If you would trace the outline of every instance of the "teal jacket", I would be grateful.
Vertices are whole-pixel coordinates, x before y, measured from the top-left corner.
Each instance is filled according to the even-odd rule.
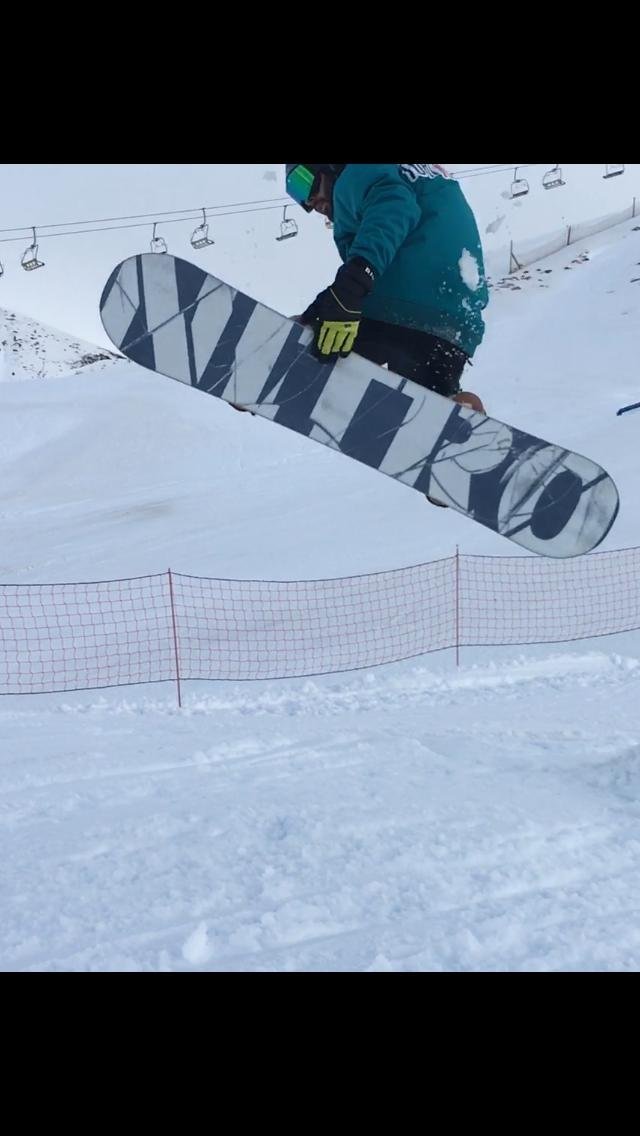
[[[481,242],[474,216],[458,183],[436,165],[347,164],[335,183],[333,203],[334,240],[343,261],[362,256],[377,273],[374,289],[363,305],[364,317],[427,331],[457,345],[471,357],[484,336],[483,311],[489,301]]]

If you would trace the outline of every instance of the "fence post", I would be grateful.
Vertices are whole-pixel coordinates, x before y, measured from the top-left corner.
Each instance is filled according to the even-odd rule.
[[[460,569],[459,546],[456,545],[455,569],[456,611],[456,666],[460,667]]]
[[[514,250],[514,244],[513,239],[510,243],[510,251],[509,274],[517,270],[521,270],[523,266],[521,265],[516,256]],[[515,263],[515,269],[513,268]]]
[[[571,246],[572,227],[571,223],[568,227],[567,240],[567,246]]]
[[[171,569],[168,569],[169,588],[171,608],[173,632],[174,649],[176,673],[176,679],[178,703],[180,709],[182,705],[181,698],[181,685],[180,680],[179,657],[177,626],[172,575]]]

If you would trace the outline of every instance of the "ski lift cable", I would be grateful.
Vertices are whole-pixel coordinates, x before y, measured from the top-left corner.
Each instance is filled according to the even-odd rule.
[[[122,230],[130,228],[143,228],[154,219],[167,225],[181,221],[198,220],[202,210],[189,209],[142,214],[127,215],[120,217],[73,221],[37,226],[41,239],[62,236],[82,235],[90,233]],[[282,208],[287,198],[270,198],[205,207],[210,214],[216,217],[232,216],[238,214],[259,212]],[[529,169],[542,163],[517,165],[488,166],[458,171],[455,175],[456,179],[490,176],[509,172],[515,169]],[[11,233],[24,233],[34,226],[22,226],[0,229],[0,234]],[[25,240],[23,235],[16,237],[0,236],[0,243],[8,243]],[[90,225],[94,227],[79,229],[64,229],[70,226]],[[63,231],[43,232],[43,229],[62,229]],[[117,222],[132,222],[123,225]],[[618,172],[623,173],[624,167]]]
[[[157,211],[150,213],[135,214],[112,217],[88,219],[45,224],[37,226],[41,234],[43,229],[58,229],[84,225],[105,225],[131,221],[146,220],[151,224],[154,219],[169,218],[183,216],[185,220],[195,219],[193,214],[201,214],[202,208],[192,209]],[[288,201],[287,196],[277,198],[259,199],[227,203],[204,207],[208,213],[220,216],[226,216],[231,214],[219,210],[257,212],[269,208],[282,208]],[[506,172],[514,166],[491,165],[482,167],[476,167],[457,172],[456,177],[486,176],[493,173]],[[0,234],[28,232],[33,226],[21,226],[0,229]],[[46,236],[58,235],[48,232]],[[528,168],[523,165],[517,168]],[[83,230],[89,232],[96,230]]]
[[[120,230],[140,228],[148,228],[152,222],[148,221],[144,222],[140,221],[128,224],[116,225],[106,225],[84,229],[79,229],[50,233],[39,233],[41,240],[57,237],[79,235],[100,232],[108,232]],[[276,209],[281,210],[282,204],[246,209],[238,209],[216,214],[217,217],[234,216]],[[176,217],[165,219],[161,219],[156,223],[164,224],[184,223],[193,220],[200,220],[199,216],[190,216]],[[25,236],[20,237],[0,237],[0,243],[22,242]]]
[[[202,206],[189,209],[157,209],[149,214],[128,214],[123,217],[91,217],[84,220],[61,220],[50,225],[38,225],[38,229],[49,228],[64,228],[69,225],[103,225],[120,220],[139,220],[148,219],[149,224],[153,223],[153,218],[170,217],[175,217],[179,214],[201,214]],[[258,198],[254,201],[228,201],[218,206],[205,206],[207,212],[212,212],[217,209],[239,209],[245,206],[273,206],[282,209],[283,204],[289,198]],[[34,227],[31,225],[20,225],[13,228],[0,228],[0,233],[22,233]]]
[[[455,174],[455,178],[464,179],[478,176],[482,177],[486,176],[512,172],[515,169],[530,169],[542,163],[518,164],[517,166],[513,164],[493,167],[485,169],[465,171],[461,171]]]

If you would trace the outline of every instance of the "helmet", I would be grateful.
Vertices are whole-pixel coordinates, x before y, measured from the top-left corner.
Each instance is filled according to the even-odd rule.
[[[336,177],[344,170],[346,164],[308,164],[307,168],[311,170],[315,173],[319,173],[323,172]],[[287,176],[295,168],[295,164],[286,164],[286,172]]]
[[[328,175],[335,180],[345,168],[345,164],[286,164],[286,189],[288,194],[309,213],[312,209],[307,205],[307,201],[317,190],[318,177],[323,173]]]

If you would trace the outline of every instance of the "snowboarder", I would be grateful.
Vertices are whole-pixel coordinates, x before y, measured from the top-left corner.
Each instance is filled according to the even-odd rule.
[[[286,166],[286,192],[308,212],[316,211],[332,222],[334,239],[343,263],[332,285],[320,293],[299,319],[315,329],[314,352],[322,361],[349,354],[357,341],[357,353],[447,397],[460,393],[460,376],[484,336],[483,311],[489,301],[481,243],[475,219],[458,183],[439,165],[314,164]]]
[[[333,283],[321,292],[298,319],[314,330],[313,352],[320,361],[330,362],[355,350],[358,354],[444,396],[484,412],[481,400],[474,393],[461,391],[460,377],[484,336],[483,311],[489,299],[480,237],[474,215],[459,185],[440,164],[286,164],[286,192],[308,212],[316,211],[332,223],[335,243],[343,263]]]

